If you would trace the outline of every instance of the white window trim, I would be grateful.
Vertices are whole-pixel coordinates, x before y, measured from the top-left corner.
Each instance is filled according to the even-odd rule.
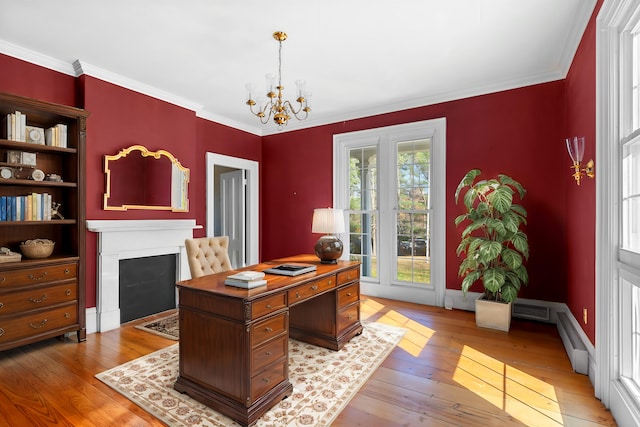
[[[605,1],[598,15],[596,31],[596,158],[598,162],[598,175],[596,183],[596,357],[594,369],[595,375],[594,393],[612,413],[619,425],[640,425],[640,406],[633,395],[620,379],[620,324],[618,304],[620,300],[617,258],[620,239],[620,208],[621,180],[619,168],[620,148],[619,144],[620,138],[619,127],[625,123],[620,111],[621,60],[624,47],[620,42],[620,32],[632,15],[640,11],[640,6],[636,0]]]
[[[446,215],[446,118],[435,119],[333,135],[334,192],[333,207],[348,209],[348,186],[345,180],[348,175],[348,149],[365,144],[378,147],[378,162],[396,162],[395,142],[416,139],[432,138],[431,153],[431,171],[432,177],[430,191],[433,225],[431,237],[431,286],[427,287],[401,285],[393,283],[391,270],[387,269],[379,273],[377,282],[361,280],[362,293],[369,295],[410,301],[443,307],[446,287]],[[394,255],[393,246],[382,244],[389,240],[389,236],[379,235],[378,259],[392,259]],[[378,174],[379,190],[381,197],[392,194],[395,177],[382,176]],[[378,206],[380,221],[392,219],[395,206]],[[388,170],[396,170],[393,166]]]

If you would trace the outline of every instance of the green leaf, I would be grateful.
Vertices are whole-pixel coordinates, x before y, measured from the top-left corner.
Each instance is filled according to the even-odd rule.
[[[506,285],[502,287],[501,292],[501,299],[506,302],[512,302],[517,298],[518,290],[514,286],[510,285]]]
[[[526,193],[526,191],[521,184],[517,181],[508,176],[503,174],[499,174],[499,179],[501,183],[505,185],[509,185],[513,187],[518,191],[520,199],[522,199]]]
[[[459,268],[458,275],[459,277],[463,277],[467,275],[468,273],[473,271],[477,269],[477,264],[476,260],[472,257],[466,257],[461,263]]]
[[[457,226],[466,219],[468,218],[468,215],[466,214],[462,214],[455,218],[455,225]]]
[[[518,268],[514,271],[517,275],[521,282],[525,284],[525,285],[528,284],[528,273],[526,268],[523,263],[519,268]]]
[[[485,240],[479,247],[480,256],[483,264],[487,265],[488,264],[499,256],[502,250],[502,246],[499,242]]]
[[[504,224],[505,229],[512,233],[517,233],[520,225],[521,220],[520,219],[521,217],[515,214],[510,211],[508,211],[503,214],[502,220],[503,226]]]
[[[527,235],[521,231],[518,231],[511,239],[511,243],[513,244],[514,248],[518,250],[527,260],[529,256],[529,248]]]
[[[527,216],[527,212],[526,209],[522,206],[518,204],[512,204],[511,209],[514,212],[523,217],[523,222],[526,224],[526,220],[524,218],[528,217]]]
[[[489,201],[498,212],[503,213],[509,211],[513,201],[513,191],[510,187],[504,186],[499,186],[487,197]]]
[[[462,233],[462,237],[465,238],[472,234],[475,231],[485,226],[484,221],[485,220],[479,220],[470,224],[464,229]]]
[[[483,277],[483,284],[486,289],[493,293],[498,292],[504,283],[505,279],[505,275],[503,270],[499,268],[489,268],[484,272]]]
[[[501,220],[493,218],[490,218],[486,220],[486,224],[488,228],[489,231],[496,232],[498,235],[503,236],[506,232],[505,226]]]
[[[458,203],[458,199],[460,191],[465,187],[468,186],[472,186],[473,183],[475,179],[482,172],[478,169],[474,169],[470,171],[463,177],[458,186],[455,193],[455,198],[456,204]]]
[[[477,192],[475,188],[473,187],[472,187],[465,193],[463,202],[468,211],[472,211],[473,209],[473,204],[477,196]]]
[[[481,273],[480,271],[476,271],[469,274],[469,275],[464,278],[461,287],[463,293],[466,293],[473,284],[475,282],[480,278]]]
[[[517,252],[507,247],[502,249],[501,255],[502,259],[505,263],[510,269],[515,270],[522,265],[522,259],[521,255]]]

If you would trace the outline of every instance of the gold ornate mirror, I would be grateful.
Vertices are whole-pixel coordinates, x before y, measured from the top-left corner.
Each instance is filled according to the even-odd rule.
[[[152,151],[141,145],[134,145],[120,151],[115,155],[105,155],[104,171],[106,178],[106,189],[103,206],[104,210],[126,210],[130,209],[169,210],[176,212],[188,212],[188,187],[190,172],[188,168],[183,167],[177,159],[170,153],[164,150]]]

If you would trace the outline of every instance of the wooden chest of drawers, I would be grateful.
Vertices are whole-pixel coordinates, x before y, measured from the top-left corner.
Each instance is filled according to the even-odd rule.
[[[77,275],[78,267],[77,261],[66,259],[57,262],[50,260],[39,262],[27,262],[15,268],[0,271],[0,351],[44,339],[61,335],[68,332],[81,330],[80,323],[80,311],[78,281]]]

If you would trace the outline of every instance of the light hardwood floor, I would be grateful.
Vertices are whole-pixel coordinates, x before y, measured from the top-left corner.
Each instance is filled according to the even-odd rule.
[[[338,417],[333,426],[536,426],[616,426],[612,416],[593,395],[593,389],[587,377],[573,372],[554,325],[514,319],[509,334],[475,327],[473,312],[451,311],[419,305],[363,296],[362,318],[402,326],[408,330],[403,340]],[[95,374],[176,342],[133,328],[139,320],[109,332],[89,335],[86,342],[78,344],[72,339],[46,341],[0,353],[0,426],[160,426],[165,425],[96,379]]]

